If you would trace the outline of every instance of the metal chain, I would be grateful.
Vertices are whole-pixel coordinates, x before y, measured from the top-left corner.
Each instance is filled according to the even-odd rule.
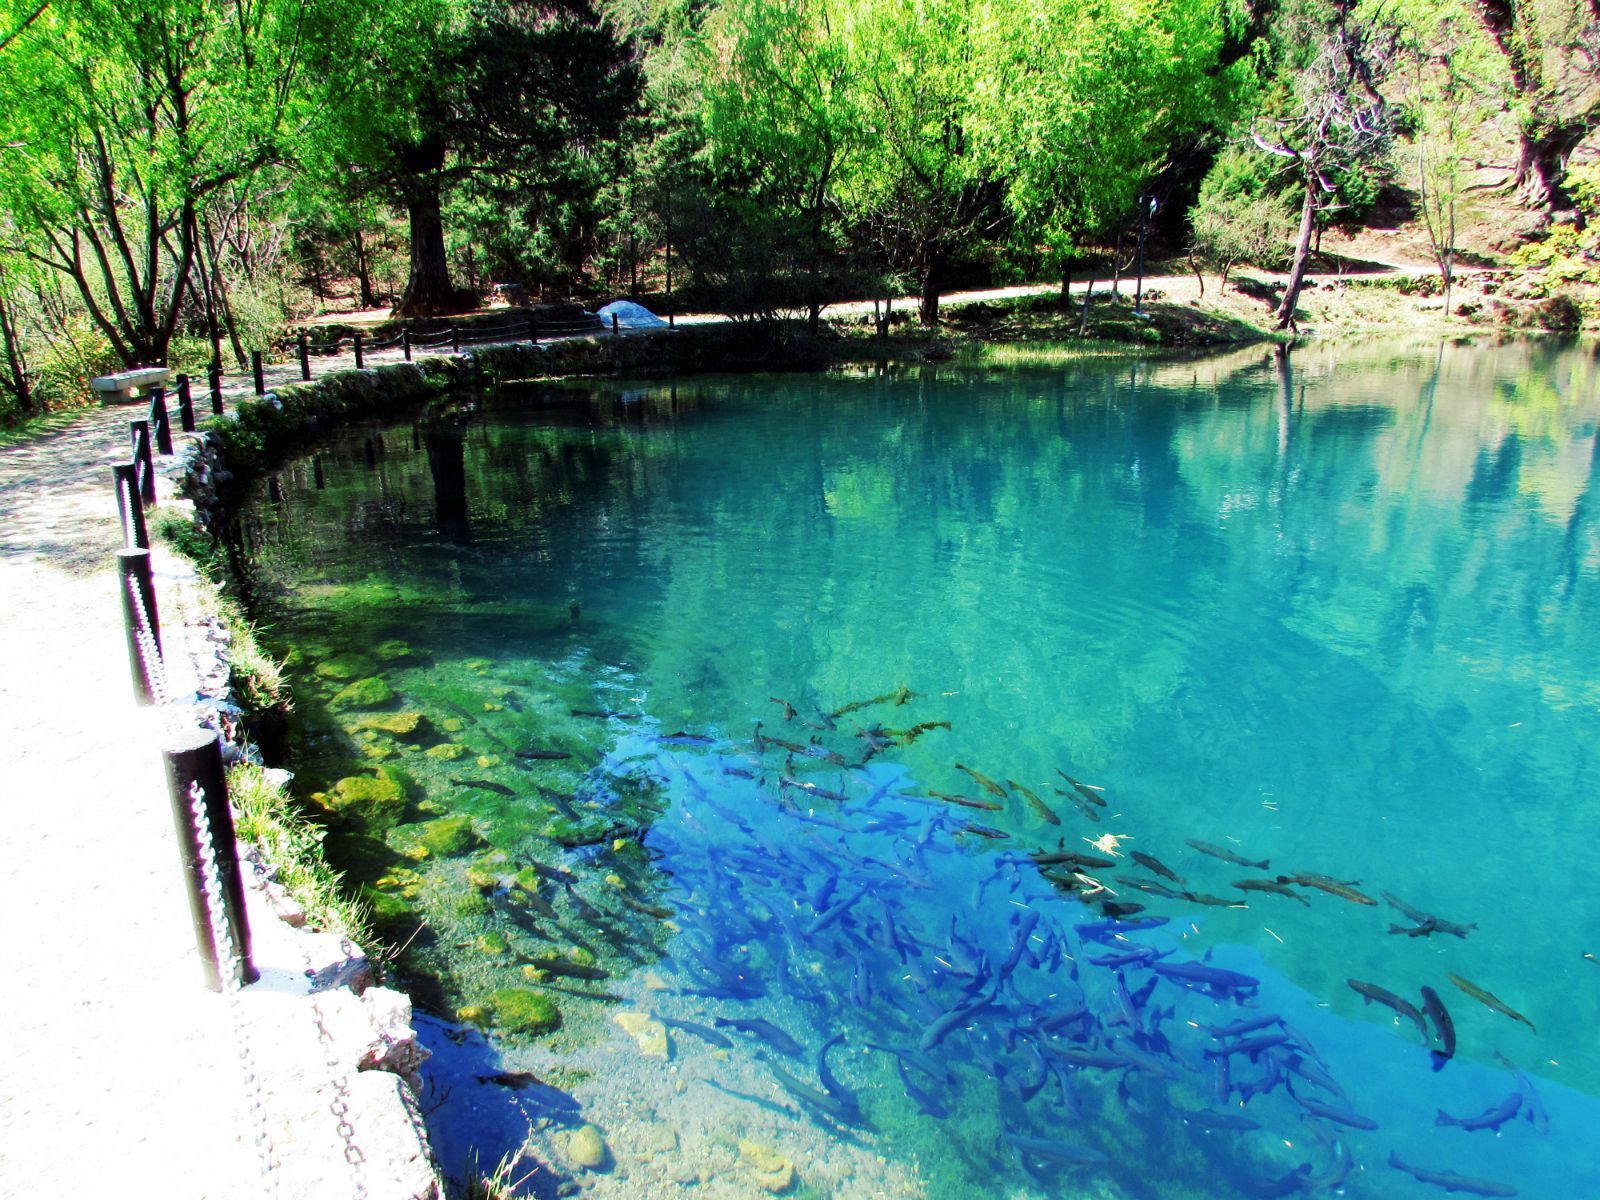
[[[203,790],[197,782],[191,782],[189,789],[190,808],[199,841],[201,871],[212,939],[217,952],[222,989],[226,1000],[253,1123],[254,1142],[263,1177],[269,1181],[274,1197],[279,1193],[278,1162],[269,1127],[263,1084],[255,1069],[248,1028],[239,998],[240,957],[225,916],[222,878],[216,859],[216,850]]]
[[[132,488],[127,478],[119,475],[118,486],[120,504],[119,508],[122,519],[125,546],[132,546],[134,542],[134,531],[131,513],[132,509]]]
[[[309,997],[321,1044],[325,1053],[329,1079],[335,1093],[327,1108],[335,1119],[337,1132],[344,1145],[344,1157],[352,1172],[353,1180],[352,1193],[359,1200],[365,1200],[367,1193],[365,1154],[355,1140],[355,1130],[349,1119],[350,1090],[347,1070],[341,1064],[323,1011],[314,991]],[[306,977],[310,979],[316,975],[316,968],[308,949],[309,939],[296,939],[304,965]],[[354,956],[348,939],[341,938],[341,949],[347,961]]]
[[[145,677],[149,684],[154,702],[161,706],[167,705],[170,697],[164,662],[151,630],[151,621],[136,579],[130,575],[125,577],[126,586],[135,608],[137,619],[135,633],[135,638]]]

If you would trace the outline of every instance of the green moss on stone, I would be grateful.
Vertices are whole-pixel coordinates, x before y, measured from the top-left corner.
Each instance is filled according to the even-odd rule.
[[[548,995],[525,988],[509,988],[495,991],[489,998],[489,1004],[493,1011],[496,1025],[508,1033],[530,1035],[547,1033],[560,1025],[560,1013],[556,1004]]]
[[[378,709],[394,703],[396,697],[392,688],[382,679],[374,676],[358,680],[346,686],[333,696],[329,704],[336,709]]]
[[[467,747],[458,743],[444,742],[431,747],[425,752],[428,757],[445,762],[455,761],[467,755],[470,751]]]
[[[420,827],[419,840],[433,855],[440,857],[459,856],[474,848],[481,840],[473,829],[471,818],[465,815],[457,815],[426,822]]]
[[[345,682],[370,675],[373,669],[373,664],[362,656],[351,653],[343,653],[318,661],[314,668],[314,672],[318,677],[329,680]]]
[[[504,934],[498,931],[489,931],[479,936],[476,943],[479,951],[487,954],[500,955],[506,953],[509,948],[509,944]]]
[[[427,731],[427,723],[422,714],[415,711],[408,710],[366,718],[362,723],[363,728],[387,734],[402,740],[412,741],[419,740],[425,736]]]
[[[407,643],[399,639],[389,639],[373,647],[372,653],[378,659],[385,662],[398,662],[417,657],[417,652]]]
[[[381,767],[374,776],[349,776],[339,780],[331,792],[313,794],[313,799],[330,811],[343,816],[354,817],[376,828],[390,828],[403,817],[407,808],[406,790],[401,780]]]

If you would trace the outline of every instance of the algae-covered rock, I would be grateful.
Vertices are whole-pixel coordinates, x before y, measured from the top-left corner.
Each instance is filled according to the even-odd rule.
[[[545,994],[524,988],[510,988],[494,991],[489,999],[496,1025],[504,1031],[515,1034],[535,1035],[552,1031],[560,1025],[560,1013],[555,1001]]]
[[[456,1010],[456,1017],[460,1022],[477,1025],[482,1028],[487,1028],[491,1018],[490,1010],[486,1006],[480,1005],[463,1005]]]
[[[753,1183],[770,1194],[782,1194],[792,1189],[796,1181],[796,1173],[793,1164],[777,1150],[763,1144],[741,1139],[739,1147],[741,1161],[751,1169]]]
[[[465,660],[462,664],[464,668],[471,671],[480,673],[488,669],[493,665],[491,661],[482,657]]]
[[[372,662],[360,655],[352,653],[342,653],[319,661],[313,669],[316,676],[330,681],[345,682],[372,674],[373,668]]]
[[[465,815],[438,818],[425,823],[420,828],[420,841],[434,856],[447,857],[461,855],[474,848],[480,840],[472,826],[471,818]]]
[[[402,819],[407,809],[406,791],[400,779],[381,767],[374,776],[349,776],[338,780],[331,792],[313,794],[312,799],[330,811],[342,816],[355,817],[368,824],[380,828],[391,827]]]
[[[408,710],[365,718],[361,723],[361,728],[389,735],[398,739],[408,741],[419,740],[427,734],[427,721],[420,712]]]
[[[440,721],[440,728],[447,733],[453,734],[462,732],[466,726],[466,722],[458,717],[450,717]]]
[[[499,886],[500,877],[497,871],[474,864],[467,867],[466,876],[468,883],[474,888],[482,890],[492,890]]]
[[[431,747],[425,752],[428,757],[441,761],[455,761],[465,756],[470,752],[467,747],[458,743],[443,742]]]
[[[399,639],[389,639],[372,648],[372,655],[379,660],[388,663],[400,662],[419,657],[416,651],[407,643]]]
[[[593,1124],[584,1124],[568,1136],[566,1147],[566,1155],[571,1165],[578,1169],[601,1170],[610,1158],[609,1151],[599,1130]]]
[[[357,895],[369,912],[372,927],[386,942],[397,943],[411,936],[415,931],[419,921],[414,909],[400,897],[374,888],[362,888]]]
[[[490,904],[480,892],[470,890],[455,893],[450,903],[451,911],[457,916],[463,918],[485,917],[491,910]]]
[[[509,944],[505,935],[499,931],[490,931],[478,936],[476,943],[477,949],[483,953],[495,955],[505,954],[509,948]]]
[[[482,703],[482,710],[487,713],[494,713],[504,711],[504,704],[486,701]]]
[[[594,955],[585,949],[576,948],[565,952],[552,950],[542,952],[536,956],[535,963],[549,974],[589,980],[609,979],[609,972],[596,965]]]
[[[357,680],[337,692],[330,701],[330,705],[337,709],[378,709],[394,703],[396,698],[393,690],[385,680],[374,676]]]
[[[362,749],[363,757],[368,761],[376,763],[383,762],[394,756],[395,751],[392,746],[379,743],[367,744]]]

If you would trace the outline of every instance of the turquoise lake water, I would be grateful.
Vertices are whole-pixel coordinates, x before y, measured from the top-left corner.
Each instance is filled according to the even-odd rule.
[[[748,1195],[792,1165],[799,1195],[1275,1196],[1600,1195],[1592,1132],[1600,1115],[1600,901],[1592,866],[1600,838],[1600,435],[1600,350],[1586,342],[1268,347],[1185,361],[1096,360],[1005,369],[941,366],[796,376],[502,387],[439,415],[355,429],[295,460],[245,516],[265,616],[301,687],[295,766],[395,941],[421,926],[407,965],[430,1008],[489,1027],[432,1025],[438,1143],[447,1158],[493,1160],[527,1135],[544,1163],[526,1193]],[[545,1039],[514,1035],[509,989],[552,996],[564,1025]],[[653,1058],[610,1018],[618,1010],[670,1018],[667,1059]],[[340,802],[339,779],[395,781],[406,812]],[[606,1170],[572,1166],[567,1139],[585,1121],[607,1139]],[[1450,1015],[1455,1053],[1424,1006],[1427,987]],[[1365,1000],[1350,980],[1399,996],[1403,1011]],[[379,699],[348,690],[367,675],[387,684]],[[543,1083],[494,1083],[503,1070],[531,1070]]]

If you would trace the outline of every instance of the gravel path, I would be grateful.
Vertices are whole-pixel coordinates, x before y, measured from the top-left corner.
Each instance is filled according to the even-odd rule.
[[[259,1119],[244,1103],[241,1062],[226,1000],[203,988],[161,767],[154,713],[134,705],[112,556],[121,539],[109,469],[128,454],[127,421],[143,413],[128,407],[89,410],[65,426],[0,451],[0,782],[0,1035],[0,1198],[95,1191],[177,1200],[270,1195],[276,1189],[261,1177],[253,1131],[266,1128],[281,1161],[271,1178],[280,1195],[341,1197],[358,1193],[327,1106],[334,1089],[327,1051],[305,1003],[303,947],[251,891],[251,918],[263,983],[247,990],[241,1001],[267,1100]],[[360,1127],[370,1196],[412,1195],[415,1175],[397,1184],[393,1160],[415,1159],[415,1139],[379,1120]],[[395,1076],[349,1071],[345,1086],[394,1110]],[[346,992],[323,1006],[360,1005]],[[176,573],[158,562],[158,589]]]

